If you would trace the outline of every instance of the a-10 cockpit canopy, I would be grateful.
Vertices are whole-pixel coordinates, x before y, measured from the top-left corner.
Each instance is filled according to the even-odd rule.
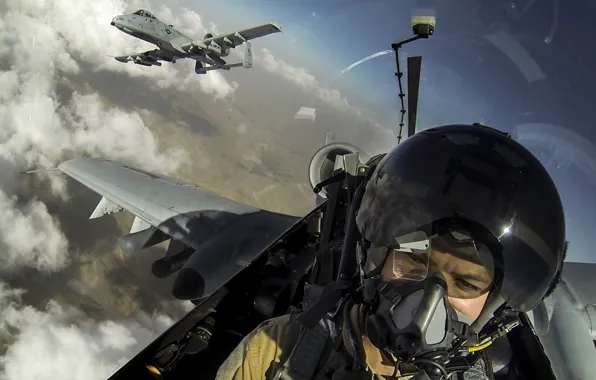
[[[156,17],[151,13],[145,10],[141,9],[137,11],[132,14],[137,15],[144,17],[153,18],[151,19],[156,19]]]

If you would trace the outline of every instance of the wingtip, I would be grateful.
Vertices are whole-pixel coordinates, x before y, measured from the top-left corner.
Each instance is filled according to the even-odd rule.
[[[281,26],[275,22],[270,22],[270,25],[274,26],[278,31],[279,32],[283,32],[283,30]]]

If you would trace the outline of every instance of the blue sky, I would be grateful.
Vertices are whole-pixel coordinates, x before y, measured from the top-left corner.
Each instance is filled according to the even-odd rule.
[[[596,134],[589,124],[591,117],[590,106],[595,95],[581,89],[596,85],[594,75],[587,69],[596,63],[596,56],[569,37],[588,11],[588,3],[576,1],[557,16],[557,25],[553,24],[552,8],[542,5],[534,5],[523,15],[511,13],[518,11],[503,8],[498,1],[479,7],[475,1],[461,1],[449,7],[435,0],[421,2],[380,0],[363,1],[351,0],[306,1],[282,0],[228,0],[215,3],[206,1],[187,5],[224,28],[267,21],[276,21],[284,28],[285,34],[268,39],[266,47],[292,65],[304,67],[317,76],[321,83],[340,90],[352,104],[364,105],[374,110],[380,122],[395,131],[397,116],[397,88],[394,76],[394,57],[387,55],[370,61],[338,77],[342,69],[366,56],[389,48],[392,41],[411,36],[410,18],[412,11],[423,8],[432,9],[437,14],[437,32],[431,39],[416,42],[400,50],[402,55],[423,55],[423,80],[421,84],[418,128],[441,124],[479,121],[510,132],[523,123],[552,124],[581,136],[593,150]],[[589,239],[596,224],[596,182],[587,178],[596,178],[596,163],[580,158],[573,150],[557,151],[556,146],[565,140],[565,133],[558,133],[536,143],[538,147],[548,145],[551,153],[541,158],[557,184],[566,209],[571,261],[596,262],[596,254],[591,252]],[[596,31],[587,28],[581,32],[585,39],[595,39]],[[538,68],[528,75],[528,57]],[[502,42],[501,47],[495,42],[497,34]],[[259,41],[261,48],[266,41]]]

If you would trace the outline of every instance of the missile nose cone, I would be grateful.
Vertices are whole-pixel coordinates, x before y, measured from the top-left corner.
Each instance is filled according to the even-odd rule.
[[[199,298],[203,296],[205,285],[203,277],[193,269],[187,268],[183,268],[178,274],[173,286],[172,294],[176,299],[183,300],[190,300]]]

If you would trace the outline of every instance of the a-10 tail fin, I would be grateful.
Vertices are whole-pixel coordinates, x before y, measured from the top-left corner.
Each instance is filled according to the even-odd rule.
[[[326,130],[325,139],[324,145],[327,145],[333,143],[335,139],[335,135],[333,131],[330,130]]]
[[[253,66],[252,46],[250,41],[246,41],[242,44],[244,44],[243,66],[245,68],[252,68]]]

